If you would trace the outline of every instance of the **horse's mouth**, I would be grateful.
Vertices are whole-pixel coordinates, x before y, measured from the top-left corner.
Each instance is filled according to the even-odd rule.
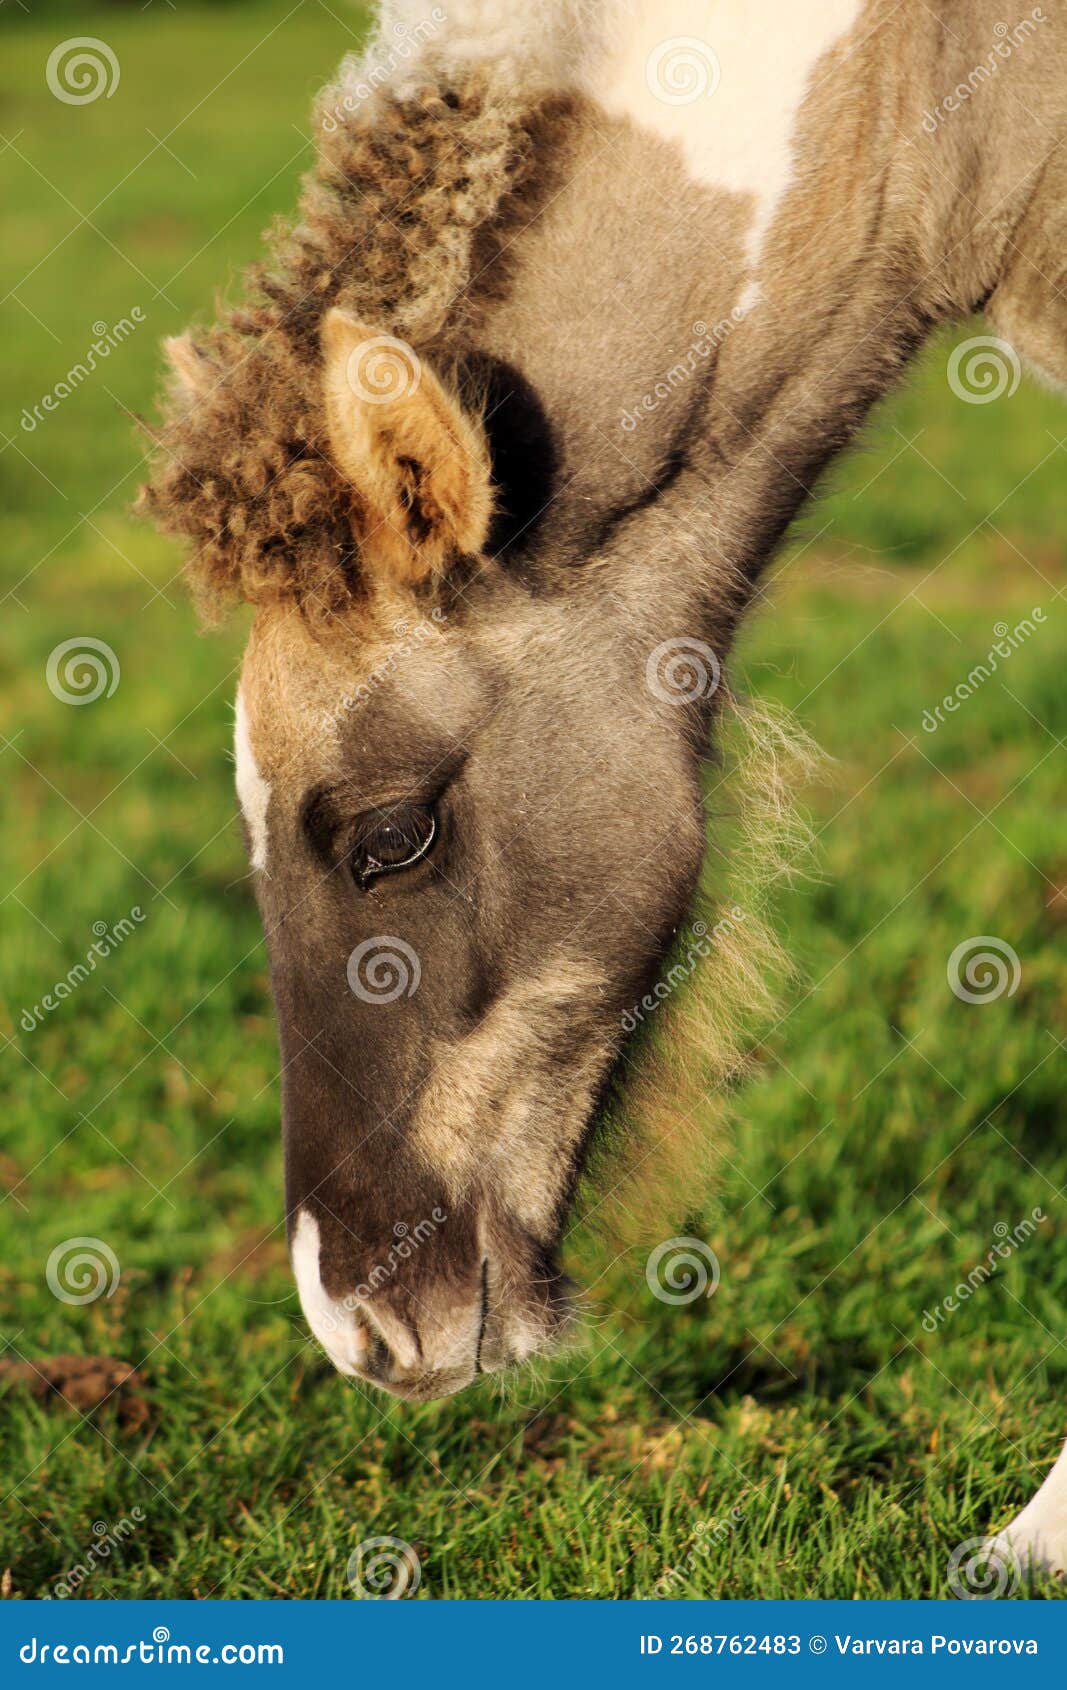
[[[483,1268],[481,1296],[474,1339],[469,1355],[454,1365],[405,1365],[382,1340],[371,1341],[365,1361],[343,1366],[340,1370],[408,1401],[421,1402],[448,1398],[468,1388],[481,1378],[505,1375],[521,1367],[535,1357],[555,1354],[575,1343],[578,1325],[571,1285],[560,1274],[552,1286],[552,1301],[536,1308],[493,1305],[486,1263]],[[419,1330],[420,1357],[432,1356],[451,1341],[452,1329],[437,1333]]]
[[[292,1245],[293,1264],[304,1310],[312,1330],[335,1367],[343,1375],[410,1401],[427,1401],[452,1396],[485,1376],[502,1375],[538,1355],[553,1353],[573,1341],[577,1325],[573,1288],[545,1250],[519,1268],[504,1258],[485,1256],[459,1293],[455,1278],[444,1277],[406,1289],[397,1283],[385,1291],[338,1297],[327,1292],[318,1275],[319,1240],[317,1224],[307,1213],[300,1214]]]

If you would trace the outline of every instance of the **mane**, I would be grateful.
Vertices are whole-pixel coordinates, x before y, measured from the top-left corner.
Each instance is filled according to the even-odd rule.
[[[506,236],[509,208],[518,217],[532,172],[536,113],[503,78],[474,70],[402,90],[386,86],[352,92],[351,76],[323,94],[316,109],[319,155],[304,183],[297,217],[268,232],[268,257],[246,272],[243,302],[222,311],[216,324],[183,337],[174,361],[180,366],[161,402],[162,425],[150,431],[158,451],[139,505],[163,530],[194,542],[186,576],[206,620],[213,621],[238,598],[259,604],[291,598],[312,614],[331,615],[360,590],[358,492],[337,471],[327,453],[319,333],[322,316],[334,305],[431,355],[448,380],[470,346],[489,275],[498,286],[505,266],[491,264]]]

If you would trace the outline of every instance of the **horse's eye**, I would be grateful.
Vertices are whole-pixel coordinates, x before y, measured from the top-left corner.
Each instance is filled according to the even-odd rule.
[[[433,809],[422,805],[407,805],[364,818],[350,854],[351,869],[357,884],[364,890],[377,877],[402,870],[414,865],[429,853],[437,834],[437,823]]]

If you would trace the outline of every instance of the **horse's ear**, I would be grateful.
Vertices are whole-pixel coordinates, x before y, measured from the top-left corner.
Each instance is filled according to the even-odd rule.
[[[360,515],[361,555],[365,568],[414,584],[444,571],[455,557],[479,552],[485,544],[492,511],[488,450],[482,433],[410,346],[394,337],[377,332],[334,308],[324,318],[321,334],[325,365],[324,380],[330,451],[336,466],[352,484]]]

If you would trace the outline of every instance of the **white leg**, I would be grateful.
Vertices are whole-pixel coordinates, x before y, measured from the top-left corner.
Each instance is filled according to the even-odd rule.
[[[990,1547],[994,1552],[1010,1549],[1017,1558],[1024,1573],[1029,1567],[1059,1574],[1067,1574],[1067,1447],[1066,1445],[1038,1492],[1013,1521],[992,1539]]]

